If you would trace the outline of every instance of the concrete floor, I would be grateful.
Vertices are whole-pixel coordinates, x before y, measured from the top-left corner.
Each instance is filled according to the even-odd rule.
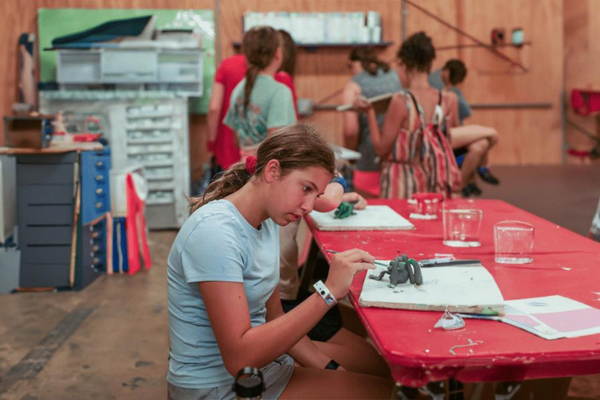
[[[132,276],[103,276],[82,292],[38,293],[23,293],[11,295],[0,295],[0,400],[109,399],[166,399],[166,375],[168,351],[168,333],[166,303],[166,258],[176,231],[153,231],[149,237],[154,266],[151,270]],[[600,194],[600,167],[507,167],[493,169],[504,182],[499,188],[481,185],[486,198],[500,198],[582,234],[586,234]],[[574,378],[569,393],[572,399],[600,399],[600,375]]]
[[[166,374],[169,344],[166,304],[166,256],[177,232],[171,231],[152,232],[149,238],[154,264],[151,270],[132,276],[114,275],[101,277],[82,292],[39,293],[24,293],[0,296],[0,399],[30,400],[41,399],[164,399],[166,391]]]

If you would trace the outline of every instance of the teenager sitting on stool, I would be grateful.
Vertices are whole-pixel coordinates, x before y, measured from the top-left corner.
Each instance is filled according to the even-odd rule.
[[[374,258],[363,250],[353,249],[334,255],[326,282],[314,285],[319,290],[288,314],[283,313],[279,296],[279,229],[311,212],[317,198],[323,194],[334,173],[334,155],[329,146],[315,130],[305,125],[290,125],[267,137],[246,161],[235,164],[209,186],[203,197],[191,198],[192,213],[179,232],[168,257],[168,306],[171,350],[168,377],[168,399],[173,400],[202,399],[232,399],[233,376],[244,366],[255,366],[261,369],[267,387],[263,398],[329,398],[362,399],[389,398],[393,384],[384,360],[378,354],[326,343],[314,343],[304,335],[346,294],[355,274],[366,269],[374,269]]]
[[[499,180],[487,168],[489,150],[498,142],[498,133],[494,128],[478,125],[464,125],[463,121],[472,115],[471,108],[458,87],[464,80],[467,74],[467,70],[464,63],[457,59],[450,59],[443,67],[432,72],[429,77],[430,85],[441,90],[447,90],[455,94],[458,99],[458,109],[460,126],[450,129],[451,144],[457,157],[464,155],[461,169],[464,186],[462,193],[465,197],[482,194],[481,189],[476,185],[475,178],[476,172],[485,182],[495,185],[499,184]]]

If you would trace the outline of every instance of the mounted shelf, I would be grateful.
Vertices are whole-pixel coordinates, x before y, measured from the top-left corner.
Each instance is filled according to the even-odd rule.
[[[159,90],[179,92],[184,92],[191,96],[201,96],[203,91],[203,62],[201,49],[127,48],[123,49],[102,49],[80,50],[63,49],[57,50],[57,80],[60,85],[61,89],[74,89],[85,88],[89,85],[114,85],[118,88],[130,88],[135,87],[147,90]]]

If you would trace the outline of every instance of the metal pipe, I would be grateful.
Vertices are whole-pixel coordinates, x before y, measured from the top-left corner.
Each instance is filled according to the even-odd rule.
[[[220,17],[220,0],[215,0],[215,5],[214,14],[213,18],[215,27],[215,70],[219,66],[222,60],[221,43],[221,31],[220,26],[221,28]]]
[[[478,103],[480,104],[474,103],[476,104],[470,104],[471,108],[476,109],[527,109],[546,109],[554,107],[552,103]]]
[[[409,0],[405,0],[407,4],[415,8],[437,21],[441,24],[453,30],[463,36],[479,44],[484,48],[494,54],[498,57],[508,62],[512,65],[520,67],[524,72],[528,71],[524,65],[517,61],[512,59],[503,53],[499,51],[492,46],[486,44],[480,40],[466,32],[454,26],[422,7]]]
[[[336,110],[338,106],[342,105],[340,104],[332,104],[334,105],[320,104],[316,103],[313,107],[313,110],[317,111],[332,110]]]
[[[590,132],[584,128],[572,121],[567,118],[565,119],[565,123],[571,126],[577,131],[581,133],[591,139],[597,141],[600,145],[600,137],[599,137],[593,133]]]
[[[402,0],[401,15],[401,42],[403,42],[406,38],[406,27],[408,12],[406,4],[406,0]]]
[[[564,88],[564,72],[563,75],[563,85],[561,88],[560,98],[561,110],[561,123],[562,149],[563,149],[561,157],[562,159],[562,164],[565,164],[566,162],[568,146],[566,135],[566,127],[567,123],[566,110],[566,100]]]
[[[566,164],[567,158],[568,145],[567,138],[567,127],[566,129],[567,121],[566,109],[567,105],[567,100],[565,88],[566,88],[566,72],[565,74],[567,64],[566,57],[562,57],[562,67],[563,67],[561,83],[561,91],[560,95],[561,99],[561,122],[562,144],[563,149],[562,154],[562,165]]]
[[[547,109],[552,108],[553,104],[551,103],[481,103],[477,104],[470,104],[471,108],[476,109]],[[314,104],[314,110],[335,110],[341,104]]]
[[[487,45],[475,44],[462,44],[457,45],[451,45],[447,46],[435,47],[435,50],[438,51],[451,50],[467,48],[474,48],[487,47]],[[516,46],[511,43],[508,43],[504,44],[499,44],[493,46],[495,47],[520,47],[520,46]],[[526,45],[530,45],[533,43],[529,42],[524,42],[521,46]]]

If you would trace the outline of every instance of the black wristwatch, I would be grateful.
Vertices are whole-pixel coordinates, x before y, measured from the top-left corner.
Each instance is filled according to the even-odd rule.
[[[329,363],[325,366],[325,369],[332,370],[337,370],[340,366],[341,365],[334,360],[332,358]]]

